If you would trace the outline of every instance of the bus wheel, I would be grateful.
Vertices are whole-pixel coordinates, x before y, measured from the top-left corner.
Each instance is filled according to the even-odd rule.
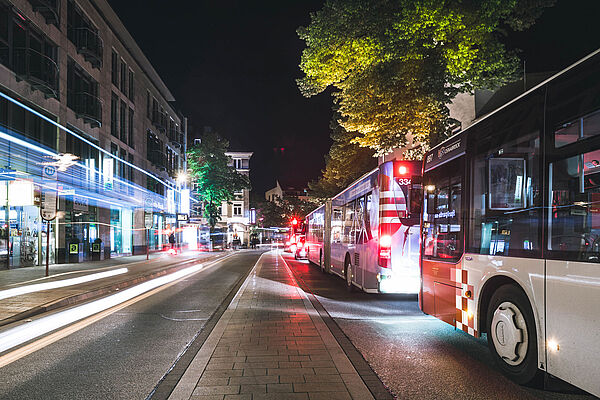
[[[353,292],[352,275],[352,266],[348,259],[347,261],[346,259],[345,274],[346,287],[349,292]]]
[[[487,316],[487,334],[488,344],[496,363],[504,374],[514,381],[520,384],[529,383],[535,379],[538,373],[537,362],[537,336],[534,317],[528,298],[522,290],[515,285],[509,284],[500,287],[493,295],[489,304]]]

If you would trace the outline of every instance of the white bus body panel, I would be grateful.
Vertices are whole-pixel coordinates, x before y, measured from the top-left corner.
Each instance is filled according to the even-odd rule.
[[[495,256],[466,253],[462,260],[462,268],[468,271],[468,284],[473,286],[473,301],[469,303],[475,318],[474,323],[480,333],[485,326],[487,321],[479,320],[479,315],[487,310],[479,310],[481,294],[486,283],[492,278],[498,276],[504,276],[515,281],[526,294],[532,307],[535,320],[538,345],[538,367],[546,364],[545,346],[544,279],[544,259],[537,259]],[[463,285],[463,296],[467,288]]]
[[[595,395],[600,397],[600,264],[568,261],[547,260],[547,310],[546,319],[548,346],[547,354],[548,364],[548,372],[553,375],[569,382]],[[557,344],[557,348],[551,344]]]

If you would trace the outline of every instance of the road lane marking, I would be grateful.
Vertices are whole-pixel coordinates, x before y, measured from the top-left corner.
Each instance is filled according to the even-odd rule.
[[[48,335],[0,356],[0,368],[13,362],[106,317],[111,314],[157,293],[183,280],[209,268],[235,255],[232,253],[205,265],[201,264],[180,270],[168,275],[151,280],[109,296],[66,310],[59,312],[7,330],[0,334],[0,354],[44,335]],[[52,333],[57,329],[61,330]]]

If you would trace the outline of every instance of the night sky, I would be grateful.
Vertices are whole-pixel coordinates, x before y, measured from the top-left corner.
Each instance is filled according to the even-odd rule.
[[[315,0],[246,1],[119,0],[108,0],[125,25],[177,99],[176,107],[184,113],[195,127],[211,126],[230,141],[232,150],[254,151],[251,163],[251,182],[257,196],[274,185],[276,177],[284,183],[299,185],[318,177],[331,142],[329,138],[329,122],[331,114],[331,98],[327,93],[306,100],[300,93],[294,80],[302,75],[298,67],[303,44],[296,34],[297,26],[309,24],[309,13],[320,9],[323,2]],[[509,45],[523,49],[522,57],[526,59],[528,72],[559,70],[600,47],[600,0],[558,0],[556,6],[547,10],[535,26],[525,33],[514,34],[509,37]]]

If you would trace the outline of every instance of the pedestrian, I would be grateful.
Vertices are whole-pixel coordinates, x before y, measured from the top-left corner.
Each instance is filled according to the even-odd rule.
[[[168,239],[170,246],[171,249],[175,250],[175,236],[173,230],[169,235]]]

